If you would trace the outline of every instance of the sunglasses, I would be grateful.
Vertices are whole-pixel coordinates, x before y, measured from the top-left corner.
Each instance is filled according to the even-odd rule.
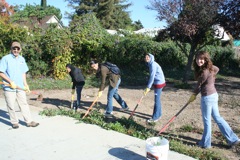
[[[13,47],[12,50],[18,50],[19,52],[20,48],[18,47]]]

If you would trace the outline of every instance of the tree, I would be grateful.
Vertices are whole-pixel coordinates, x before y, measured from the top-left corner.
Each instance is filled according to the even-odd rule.
[[[134,29],[134,30],[138,30],[144,28],[144,27],[140,20],[136,21],[134,21],[132,25],[133,25]]]
[[[1,36],[0,43],[0,58],[8,53],[9,53],[9,49],[12,42],[14,41],[18,41],[22,43],[22,45],[23,49],[25,45],[24,44],[26,41],[28,35],[26,29],[19,27],[10,23],[2,22],[4,21],[0,20],[0,38]]]
[[[129,12],[126,11],[128,7],[129,7],[133,4],[129,3],[127,3],[127,0],[121,0],[123,1],[115,0],[115,10],[114,8],[112,17],[115,23],[113,25],[112,29],[126,29],[127,27],[132,25],[132,20],[131,20]],[[104,17],[101,18],[104,19]]]
[[[126,10],[131,4],[132,3],[127,3],[127,0],[66,0],[69,2],[69,6],[70,6],[75,9],[76,15],[81,16],[85,14],[94,13],[95,13],[97,18],[98,18],[102,26],[107,29],[123,29],[125,28],[132,23],[129,14]],[[74,16],[73,14],[72,17]]]
[[[101,25],[99,21],[96,17],[94,13],[88,13],[90,14],[85,14],[81,16],[74,16],[72,21],[70,23],[69,28],[71,32],[71,37],[73,44],[73,50],[72,48],[74,54],[71,62],[77,66],[81,66],[81,68],[85,71],[87,71],[91,57],[97,57],[100,59],[104,59],[106,55],[102,54],[101,50],[102,50],[105,39],[106,39],[110,36],[107,32]]]
[[[212,44],[217,39],[214,39],[214,29],[211,27],[217,23],[216,18],[218,14],[219,9],[223,0],[173,0],[169,1],[157,0],[150,0],[151,6],[147,6],[148,9],[154,10],[158,12],[157,19],[161,21],[164,20],[167,22],[168,26],[165,30],[161,31],[159,36],[162,36],[166,38],[170,38],[176,42],[179,47],[185,54],[188,60],[187,64],[185,68],[185,73],[183,77],[183,81],[185,82],[189,79],[191,71],[192,62],[196,52],[200,50],[207,45]],[[186,44],[190,44],[190,49],[188,49]]]
[[[221,5],[220,12],[218,17],[217,20],[221,26],[223,26],[225,30],[226,30],[231,33],[232,36],[237,39],[240,39],[240,1],[234,0],[225,0]]]
[[[30,17],[38,17],[36,18],[41,19],[45,17],[46,16],[50,15],[54,15],[60,20],[62,19],[62,15],[60,9],[56,8],[53,6],[48,6],[45,8],[39,5],[32,5],[26,4],[25,6],[23,5],[19,6],[15,6],[15,13],[11,18],[11,19],[13,22],[24,19],[28,19]]]
[[[14,13],[13,6],[9,6],[9,4],[4,0],[0,0],[0,18],[4,21],[6,21],[4,22],[8,21],[10,16]]]
[[[47,0],[41,0],[41,6],[42,8],[46,8],[47,6]]]

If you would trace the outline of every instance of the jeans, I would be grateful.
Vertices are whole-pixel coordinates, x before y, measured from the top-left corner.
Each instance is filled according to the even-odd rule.
[[[162,114],[161,100],[161,96],[162,90],[164,88],[155,88],[154,91],[155,96],[154,99],[155,97],[154,102],[154,108],[152,118],[154,120],[156,120],[160,118]]]
[[[210,95],[201,97],[201,108],[202,116],[204,127],[204,129],[201,141],[199,143],[200,146],[204,148],[210,148],[211,146],[211,115],[217,124],[220,130],[223,135],[227,140],[228,144],[230,145],[237,141],[238,139],[237,135],[233,132],[228,123],[220,116],[218,106],[218,94],[216,93]]]
[[[81,95],[81,94],[84,84],[83,85],[77,86],[76,86],[77,100],[77,107],[80,107]]]
[[[113,108],[113,102],[112,100],[114,96],[114,98],[119,104],[122,108],[128,108],[127,104],[126,103],[121,97],[118,93],[118,88],[121,82],[121,79],[119,78],[118,82],[115,88],[113,88],[113,87],[109,85],[108,92],[107,100],[107,104],[106,113],[110,114],[111,112],[112,114]]]

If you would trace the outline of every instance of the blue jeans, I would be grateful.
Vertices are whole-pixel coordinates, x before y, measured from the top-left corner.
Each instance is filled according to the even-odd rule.
[[[200,146],[204,148],[210,148],[211,146],[211,115],[217,124],[220,130],[223,135],[227,140],[228,144],[230,145],[237,141],[238,139],[237,135],[234,133],[226,121],[220,116],[218,106],[218,94],[216,93],[210,95],[201,97],[201,108],[202,116],[204,127],[204,129],[201,141],[199,143]]]
[[[110,114],[113,110],[113,100],[112,102],[113,96],[114,98],[119,104],[122,108],[128,108],[127,104],[126,103],[121,97],[118,93],[118,88],[121,82],[121,79],[119,78],[118,82],[116,87],[114,89],[113,87],[109,85],[108,92],[107,100],[107,104],[106,113]]]
[[[154,108],[152,118],[154,120],[156,120],[160,118],[162,114],[161,98],[162,89],[164,88],[155,88],[154,91],[155,96],[154,99],[155,97],[154,102]]]
[[[81,95],[82,90],[85,83],[84,84],[80,86],[76,86],[77,100],[77,107],[80,107]]]

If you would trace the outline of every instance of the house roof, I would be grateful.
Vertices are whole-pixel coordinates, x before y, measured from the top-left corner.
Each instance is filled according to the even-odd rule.
[[[50,24],[55,23],[58,25],[58,28],[63,28],[62,24],[61,23],[55,15],[48,15],[50,16],[46,16],[41,19],[40,19],[35,16],[30,17],[27,19],[22,19],[15,22],[16,23],[22,26],[32,29],[35,27],[39,27],[45,29],[50,25]]]

